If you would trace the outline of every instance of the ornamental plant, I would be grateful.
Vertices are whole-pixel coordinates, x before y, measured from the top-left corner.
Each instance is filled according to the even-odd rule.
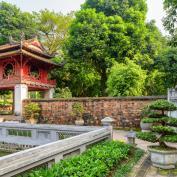
[[[155,142],[159,142],[159,146],[163,148],[168,148],[166,142],[171,142],[176,143],[177,141],[177,127],[177,119],[168,117],[167,115],[167,111],[173,111],[177,110],[177,106],[176,106],[172,103],[166,100],[159,100],[154,102],[148,106],[150,112],[154,111],[158,114],[153,114],[155,115],[159,115],[156,117],[157,116],[142,119],[142,122],[147,123],[153,123],[153,125],[151,129],[151,132],[141,132],[137,133],[137,138],[147,141],[155,143]]]
[[[72,109],[71,116],[72,114],[75,118],[76,116],[77,121],[78,120],[82,119],[82,116],[84,112],[84,108],[82,104],[80,103],[75,103],[72,105]]]
[[[44,168],[40,168],[31,172],[28,176],[31,177],[103,177],[110,176],[110,171],[115,167],[121,164],[122,161],[127,160],[130,156],[130,155],[132,148],[130,145],[122,143],[123,142],[113,141],[106,141],[95,145],[82,154],[78,156],[70,157],[72,158],[65,159],[54,165],[49,169]]]
[[[31,103],[27,104],[24,108],[24,115],[25,119],[29,120],[32,119],[39,119],[40,115],[41,109],[38,103]]]

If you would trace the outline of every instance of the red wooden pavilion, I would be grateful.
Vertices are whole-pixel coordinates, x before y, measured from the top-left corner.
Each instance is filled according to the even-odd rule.
[[[50,79],[50,70],[57,66],[52,60],[52,56],[48,55],[45,51],[40,42],[36,39],[32,39],[30,40],[25,40],[18,43],[11,43],[4,45],[0,46],[0,90],[14,90],[14,110],[15,114],[20,115],[22,114],[22,101],[28,97],[28,91],[44,91],[45,98],[52,98],[53,96],[54,87],[56,86],[56,81]]]

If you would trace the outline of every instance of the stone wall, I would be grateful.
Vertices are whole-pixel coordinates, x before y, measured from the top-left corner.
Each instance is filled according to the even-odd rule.
[[[100,125],[101,123],[101,119],[102,119],[107,116],[114,118],[116,120],[115,125],[117,127],[128,127],[132,124],[133,126],[138,127],[140,122],[140,114],[143,107],[147,105],[153,101],[160,99],[166,99],[166,97],[164,96],[152,96],[148,97],[117,97],[111,98],[113,97],[99,98],[82,98],[60,99],[53,99],[45,100],[47,99],[39,100],[25,100],[23,104],[25,105],[29,103],[30,102],[36,102],[40,104],[42,109],[42,117],[41,122],[43,123],[66,124],[74,124],[76,118],[72,115],[72,105],[75,103],[81,103],[84,107],[85,113],[88,113],[91,117],[91,119],[90,124],[95,125]]]

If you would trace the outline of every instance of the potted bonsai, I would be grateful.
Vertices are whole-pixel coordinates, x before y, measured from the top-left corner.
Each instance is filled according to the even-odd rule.
[[[75,118],[76,119],[75,122],[76,125],[84,125],[84,121],[82,117],[83,113],[84,113],[84,109],[82,104],[80,103],[74,103],[72,106],[72,114]]]
[[[150,132],[151,130],[152,125],[153,127],[154,119],[152,118],[157,117],[155,118],[161,117],[163,116],[154,110],[150,109],[149,105],[145,107],[142,111],[141,115],[142,119],[141,120],[140,125],[142,132]],[[156,118],[155,120],[157,120]]]
[[[32,124],[36,124],[40,116],[41,109],[38,103],[31,103],[27,104],[24,108],[24,116],[27,121]]]
[[[175,166],[177,162],[177,149],[173,147],[168,146],[166,142],[176,143],[177,141],[177,129],[174,127],[177,127],[177,119],[168,117],[167,115],[167,111],[172,111],[177,110],[177,107],[172,103],[166,100],[158,100],[149,105],[149,109],[152,110],[157,111],[157,117],[151,118],[146,119],[146,122],[150,122],[154,124],[151,128],[151,132],[141,132],[137,133],[137,138],[154,143],[157,142],[160,144],[153,146],[149,146],[148,148],[149,152],[150,150],[151,160],[154,166],[159,167],[164,169],[168,169],[175,168]],[[161,114],[161,116],[159,116],[159,111]]]
[[[154,123],[150,120],[152,119],[147,118],[143,118],[140,123],[140,126],[142,130],[142,132],[149,132],[150,131],[153,124]]]

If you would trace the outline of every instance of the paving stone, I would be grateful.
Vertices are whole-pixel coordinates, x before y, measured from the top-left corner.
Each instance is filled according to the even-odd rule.
[[[151,165],[150,159],[146,159],[146,161],[141,168],[142,169],[137,169],[137,172],[136,177],[177,177],[177,169],[169,170],[163,170],[156,168]],[[120,130],[114,130],[113,134],[113,138],[116,140],[120,140],[125,142],[127,141],[126,136],[128,133],[128,131]],[[146,151],[147,151],[147,146],[151,145],[153,143],[151,143],[137,139],[136,140],[137,147],[138,147]],[[171,146],[177,147],[177,144],[171,144],[169,143],[170,147]]]

